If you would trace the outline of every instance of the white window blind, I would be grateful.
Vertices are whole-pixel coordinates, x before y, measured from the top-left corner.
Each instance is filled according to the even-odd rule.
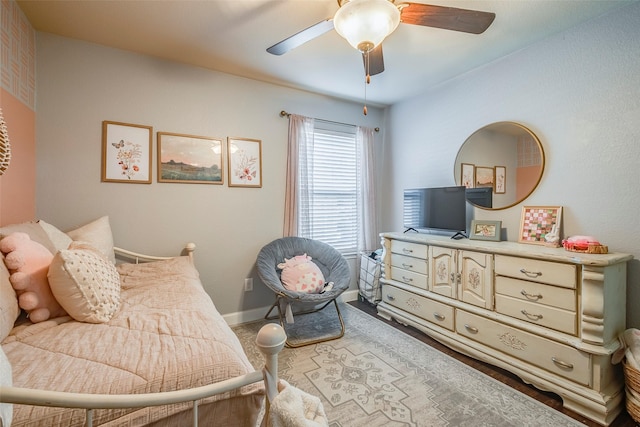
[[[346,255],[357,253],[358,239],[358,204],[360,188],[360,163],[357,156],[355,126],[340,126],[316,120],[313,141],[307,152],[307,165],[298,172],[302,174],[308,174],[307,179],[301,179],[302,186],[308,188],[299,188],[308,198],[307,202],[303,196],[299,207],[299,223],[300,235],[327,243]]]

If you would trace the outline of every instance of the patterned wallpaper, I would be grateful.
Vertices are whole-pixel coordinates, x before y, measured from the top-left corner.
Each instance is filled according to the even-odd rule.
[[[35,111],[35,31],[17,4],[12,0],[0,0],[0,86],[30,108]]]

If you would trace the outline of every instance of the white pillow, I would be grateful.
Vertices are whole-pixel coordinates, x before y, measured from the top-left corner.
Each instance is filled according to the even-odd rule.
[[[49,284],[52,292],[58,302],[74,320],[91,323],[103,323],[109,321],[118,310],[120,306],[120,277],[114,264],[107,259],[101,252],[87,244],[79,242],[73,242],[68,250],[59,250],[54,257],[48,271]]]
[[[56,227],[48,223],[43,220],[38,220],[38,223],[45,232],[54,246],[56,250],[51,253],[55,254],[59,249],[67,249],[72,241],[71,237]]]
[[[90,223],[78,228],[67,232],[68,236],[75,241],[81,241],[89,243],[103,254],[113,263],[115,263],[115,256],[113,248],[113,238],[108,215],[100,218]]]

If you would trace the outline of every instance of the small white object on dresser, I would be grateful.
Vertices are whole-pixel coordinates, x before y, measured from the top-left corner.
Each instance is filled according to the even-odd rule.
[[[468,240],[454,240],[448,237],[428,234],[381,233],[383,251],[382,300],[377,306],[379,316],[413,326],[442,343],[462,353],[507,370],[543,390],[555,392],[563,399],[564,406],[603,425],[609,425],[624,408],[624,381],[620,367],[611,364],[611,356],[619,346],[617,338],[626,328],[626,305],[627,263],[633,255],[619,253],[597,254],[574,253],[558,248],[509,242],[495,242]]]

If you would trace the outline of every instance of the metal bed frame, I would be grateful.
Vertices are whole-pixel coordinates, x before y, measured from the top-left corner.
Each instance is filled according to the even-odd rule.
[[[50,391],[15,387],[0,386],[0,403],[85,409],[86,427],[93,427],[93,411],[97,409],[111,409],[140,408],[187,402],[193,402],[193,426],[198,427],[198,403],[202,399],[233,390],[257,382],[264,381],[266,398],[265,403],[265,418],[269,413],[269,405],[278,394],[278,353],[285,347],[286,335],[281,325],[271,323],[263,326],[257,334],[256,343],[265,360],[265,364],[261,372],[257,371],[209,385],[189,389],[166,392],[139,394],[90,394]],[[115,247],[116,258],[129,259],[136,263],[156,261],[171,258],[146,255]],[[193,261],[194,243],[187,243],[183,252]]]

